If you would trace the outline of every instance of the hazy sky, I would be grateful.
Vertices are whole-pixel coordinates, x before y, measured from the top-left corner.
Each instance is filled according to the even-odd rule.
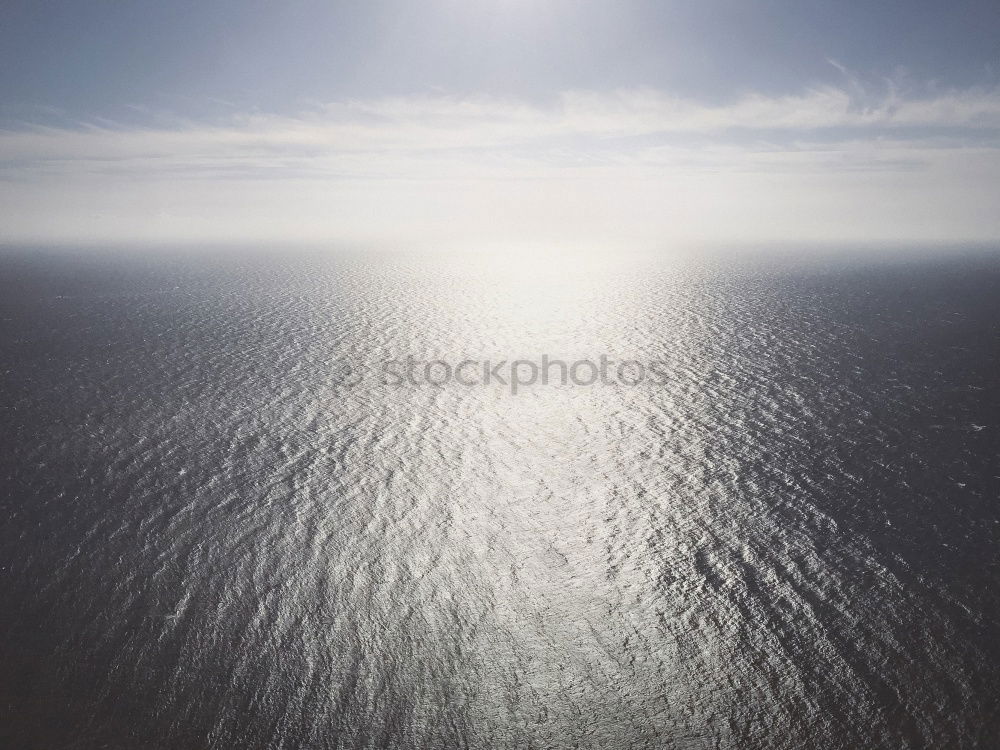
[[[572,242],[1000,240],[1000,6],[992,2],[641,1],[495,0],[220,2],[93,0],[58,2],[6,0],[0,13],[0,241],[215,241]]]

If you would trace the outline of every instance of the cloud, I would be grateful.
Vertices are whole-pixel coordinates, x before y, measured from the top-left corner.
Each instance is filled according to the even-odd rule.
[[[0,197],[7,208],[0,232],[7,241],[274,240],[386,241],[588,237],[603,241],[826,239],[991,239],[1000,237],[1000,224],[990,208],[1000,196],[1000,91],[977,88],[906,97],[895,84],[873,94],[854,81],[845,88],[816,88],[795,96],[750,95],[729,104],[712,106],[647,89],[606,92],[568,91],[546,105],[481,96],[428,95],[335,102],[290,116],[255,114],[234,117],[224,125],[182,121],[158,126],[91,123],[72,128],[29,128],[0,132]]]

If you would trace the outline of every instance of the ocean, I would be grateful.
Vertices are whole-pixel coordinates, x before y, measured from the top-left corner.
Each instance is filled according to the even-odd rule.
[[[1000,253],[982,249],[738,252],[696,254],[303,252],[166,249],[103,250],[6,248],[0,255],[0,745],[14,749],[403,748],[872,748],[996,747],[1000,732]]]

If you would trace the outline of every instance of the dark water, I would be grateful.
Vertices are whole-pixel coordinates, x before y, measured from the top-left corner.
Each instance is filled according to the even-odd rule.
[[[996,747],[1000,739],[1000,261],[987,253],[889,260],[640,259],[347,257],[174,254],[158,256],[6,251],[0,265],[0,748],[521,748],[550,747],[805,748]],[[661,364],[658,382],[527,386],[389,383],[376,376],[381,363],[409,355],[425,359],[540,359],[543,354],[571,361],[602,356]]]

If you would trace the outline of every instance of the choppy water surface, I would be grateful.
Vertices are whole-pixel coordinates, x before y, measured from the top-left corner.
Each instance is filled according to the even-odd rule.
[[[692,748],[991,747],[1000,741],[1000,440],[1000,261],[987,255],[889,262],[721,260],[349,257],[178,254],[144,258],[7,252],[0,260],[0,483],[0,746],[15,748],[679,747]],[[392,358],[540,360],[543,354],[569,361],[600,356],[665,363],[666,379],[634,385],[535,384],[514,395],[503,385],[388,384],[376,374]]]

